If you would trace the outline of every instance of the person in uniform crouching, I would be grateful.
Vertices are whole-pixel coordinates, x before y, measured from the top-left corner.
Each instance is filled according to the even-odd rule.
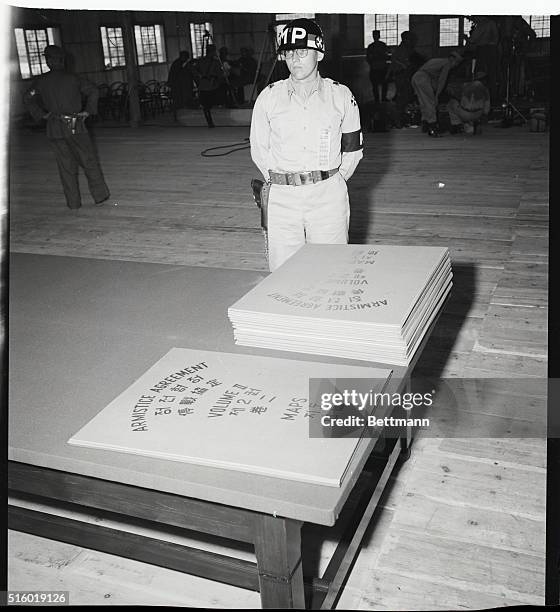
[[[343,244],[348,243],[349,211],[349,200],[346,182],[352,175],[362,157],[362,136],[359,111],[355,98],[346,86],[319,75],[318,65],[324,56],[323,32],[313,20],[300,18],[288,23],[280,35],[279,56],[286,62],[291,77],[270,84],[260,93],[254,105],[250,134],[251,155],[254,162],[270,186],[268,205],[268,250],[270,272],[276,269],[306,243]]]
[[[71,209],[77,209],[81,207],[78,171],[81,165],[87,177],[89,189],[96,205],[102,205],[110,196],[97,156],[85,124],[86,117],[97,114],[98,90],[96,85],[86,79],[65,70],[65,54],[63,49],[55,45],[48,45],[43,52],[50,71],[37,77],[30,88],[24,93],[24,104],[36,121],[47,119],[47,136],[53,148],[55,155],[67,205]]]

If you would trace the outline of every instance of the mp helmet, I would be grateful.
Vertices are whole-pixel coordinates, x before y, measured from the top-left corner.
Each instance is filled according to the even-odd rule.
[[[287,24],[279,36],[279,42],[278,53],[288,50],[302,48],[314,49],[324,54],[324,39],[322,30],[316,22],[310,19],[304,18],[298,18]]]

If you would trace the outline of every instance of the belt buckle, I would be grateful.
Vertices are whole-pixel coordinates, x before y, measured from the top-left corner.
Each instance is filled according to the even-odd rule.
[[[292,173],[288,175],[289,177],[290,184],[294,186],[300,186],[303,184],[301,179],[302,175],[299,173]]]
[[[312,172],[307,172],[303,173],[299,173],[300,183],[301,185],[305,185],[314,183],[315,181]]]

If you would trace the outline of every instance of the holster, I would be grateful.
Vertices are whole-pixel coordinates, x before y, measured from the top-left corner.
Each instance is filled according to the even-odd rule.
[[[260,179],[251,179],[251,186],[254,200],[261,212],[261,226],[265,231],[267,228],[268,217],[267,213],[270,188],[270,184]]]
[[[48,119],[58,123],[63,133],[73,135],[87,132],[84,118],[80,116],[76,115],[53,114]]]

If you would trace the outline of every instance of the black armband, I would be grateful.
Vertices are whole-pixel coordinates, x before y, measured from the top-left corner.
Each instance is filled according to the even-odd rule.
[[[341,144],[341,152],[352,152],[360,150],[363,148],[362,139],[362,134],[360,129],[353,132],[347,133],[342,133]]]

